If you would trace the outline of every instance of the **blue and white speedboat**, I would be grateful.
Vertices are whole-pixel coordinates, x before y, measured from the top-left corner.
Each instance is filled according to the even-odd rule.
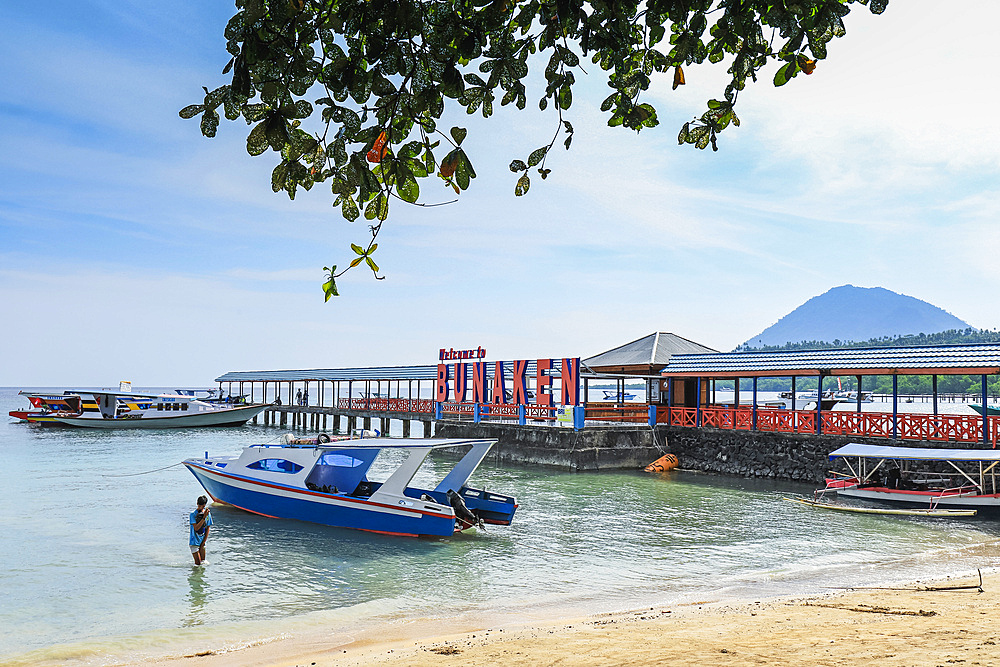
[[[431,439],[339,439],[320,434],[316,439],[295,438],[289,434],[282,443],[247,446],[241,455],[186,459],[184,463],[214,500],[257,514],[396,535],[417,536],[447,536],[478,524],[509,525],[518,506],[514,498],[468,487],[466,483],[497,440]],[[447,448],[470,448],[445,477],[432,489],[413,488],[409,484],[430,452]],[[388,458],[402,460],[383,482],[369,480],[367,474],[380,453],[395,450]]]

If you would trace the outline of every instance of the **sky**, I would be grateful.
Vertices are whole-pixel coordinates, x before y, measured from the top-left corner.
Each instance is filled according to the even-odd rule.
[[[342,220],[325,185],[290,200],[270,190],[271,152],[253,159],[245,153],[246,125],[223,120],[216,139],[203,138],[196,122],[176,113],[225,81],[225,23],[235,10],[225,2],[52,1],[44,12],[20,2],[0,5],[0,386],[104,386],[131,379],[137,386],[206,385],[227,371],[434,364],[439,348],[486,348],[490,359],[590,356],[658,331],[668,331],[719,350],[731,350],[812,297],[839,285],[878,286],[927,301],[980,328],[1000,327],[1000,227],[1000,133],[993,112],[1000,100],[993,45],[1000,3],[970,0],[943,7],[933,0],[892,1],[881,17],[858,5],[846,19],[847,36],[833,41],[815,72],[775,89],[767,74],[741,94],[737,110],[743,124],[722,133],[717,153],[677,145],[677,131],[725,87],[725,72],[687,68],[687,85],[672,91],[670,76],[656,77],[646,99],[659,109],[660,126],[640,133],[608,126],[598,106],[609,92],[597,67],[586,62],[567,117],[577,130],[571,150],[554,149],[544,183],[535,175],[528,195],[516,198],[509,162],[550,141],[556,115],[535,110],[541,87],[529,88],[528,112],[499,107],[491,120],[452,112],[443,124],[469,128],[465,146],[479,176],[457,202],[425,209],[395,204],[379,238],[377,258],[386,280],[357,269],[338,280],[342,296],[323,303],[323,267],[351,261],[350,244],[367,241],[367,224]],[[435,178],[420,184],[427,203],[455,199]]]

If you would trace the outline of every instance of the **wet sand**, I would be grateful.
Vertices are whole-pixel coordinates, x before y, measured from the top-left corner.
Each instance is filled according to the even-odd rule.
[[[315,666],[395,665],[436,667],[496,665],[530,666],[675,665],[942,665],[1000,665],[1000,572],[983,572],[983,590],[930,590],[926,589],[979,584],[978,574],[899,585],[898,590],[858,588],[821,595],[743,602],[736,604],[707,600],[681,606],[656,607],[530,626],[506,626],[501,623],[478,627],[466,620],[463,628],[442,620],[401,623],[336,642],[321,635],[298,636],[230,653],[172,658],[156,664],[215,667],[232,665]]]

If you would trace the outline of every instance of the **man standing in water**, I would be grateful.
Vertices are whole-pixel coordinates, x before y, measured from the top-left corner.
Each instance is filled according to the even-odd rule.
[[[190,548],[196,565],[207,565],[205,545],[210,528],[213,524],[211,514],[207,504],[208,500],[206,496],[200,496],[197,500],[197,510],[189,514],[190,532]]]

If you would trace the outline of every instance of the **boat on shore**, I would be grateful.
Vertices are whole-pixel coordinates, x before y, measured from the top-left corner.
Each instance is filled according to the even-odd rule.
[[[944,449],[885,446],[850,443],[829,454],[830,461],[842,461],[848,469],[847,473],[827,479],[825,488],[817,492],[815,500],[819,501],[827,493],[886,504],[925,508],[930,510],[953,509],[1000,510],[1000,494],[997,489],[997,469],[1000,462],[1000,449]]]
[[[1000,405],[985,405],[985,411],[988,416],[1000,416]],[[982,415],[984,411],[984,406],[976,403],[969,403],[968,406],[976,412]]]
[[[295,438],[288,434],[281,443],[248,446],[237,456],[218,456],[186,459],[183,463],[214,500],[263,516],[298,520],[327,525],[402,536],[447,536],[481,524],[510,525],[518,505],[513,497],[468,487],[467,482],[497,440],[439,439],[420,440],[383,438],[364,439],[331,437],[321,433],[317,438]],[[464,455],[432,490],[409,486],[418,470],[431,451],[468,448]],[[368,480],[368,473],[376,459],[384,452],[393,452],[402,461],[383,482]]]

